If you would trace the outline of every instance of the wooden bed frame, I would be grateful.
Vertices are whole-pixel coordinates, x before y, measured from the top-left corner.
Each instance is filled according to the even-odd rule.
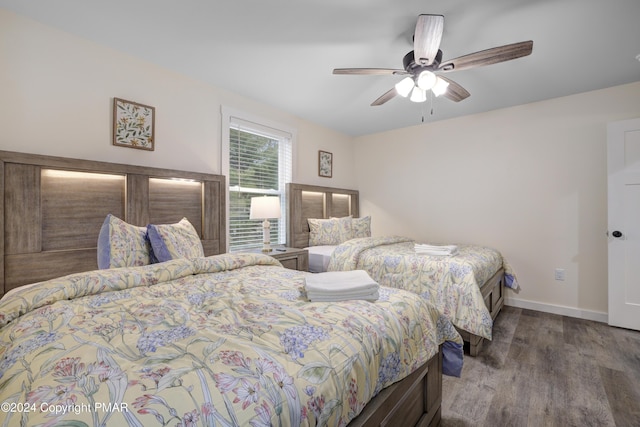
[[[504,274],[504,269],[501,268],[488,280],[480,288],[485,303],[494,321],[504,304],[505,283]],[[456,327],[463,339],[469,346],[469,354],[474,357],[478,355],[482,348],[485,338],[475,335]]]
[[[110,213],[134,225],[174,223],[186,216],[200,234],[206,256],[226,252],[226,183],[224,176],[184,171],[4,151],[0,151],[0,207],[3,213],[0,220],[0,297],[9,290],[24,285],[97,268],[97,237],[106,215]],[[371,426],[398,425],[439,426],[442,389],[442,354],[440,350],[433,358],[408,377],[382,391],[369,402],[361,414],[351,422],[350,426]],[[345,196],[338,195],[333,205],[336,213],[343,213]],[[349,205],[357,211],[357,191],[354,204]]]
[[[0,151],[0,165],[2,181],[0,202],[3,208],[0,247],[3,262],[0,266],[0,296],[12,288],[73,273],[97,269],[97,240],[100,228],[107,214],[112,214],[133,225],[144,226],[150,223],[174,223],[185,217],[192,223],[200,235],[206,256],[226,252],[225,176],[48,156]]]
[[[436,427],[440,425],[441,419],[442,385],[442,347],[439,352],[435,355],[424,365],[409,376],[398,382],[384,389],[368,403],[360,414],[347,425],[350,427],[368,427],[379,426],[390,427],[403,426]]]
[[[287,247],[302,248],[309,246],[309,231],[308,218],[319,218],[342,217],[351,215],[355,217],[359,217],[359,191],[291,183],[286,186],[287,196],[287,221],[288,226],[287,241]]]
[[[328,187],[292,183],[287,186],[287,206],[288,223],[287,246],[298,248],[308,247],[309,237],[309,231],[308,218],[320,218],[341,217],[351,215],[355,217],[359,217],[359,192],[355,190],[350,190]],[[493,319],[495,319],[503,306],[505,290],[504,270],[501,269],[482,285],[480,289],[487,307]],[[476,356],[482,348],[484,338],[457,328],[463,339],[468,345],[470,356]]]

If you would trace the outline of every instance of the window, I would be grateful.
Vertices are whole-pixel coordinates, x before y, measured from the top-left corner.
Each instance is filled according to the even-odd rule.
[[[228,180],[228,233],[229,251],[237,251],[245,248],[261,246],[263,241],[262,220],[253,220],[249,219],[251,197],[263,195],[279,196],[281,205],[281,219],[271,219],[270,238],[272,244],[286,244],[286,183],[292,182],[293,170],[292,160],[295,133],[284,126],[253,118],[241,113],[223,109],[223,142],[222,169]]]

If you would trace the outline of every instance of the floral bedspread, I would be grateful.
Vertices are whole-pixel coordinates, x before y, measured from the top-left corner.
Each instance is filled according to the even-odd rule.
[[[454,256],[434,256],[423,254],[416,254],[414,247],[415,241],[406,237],[388,236],[353,239],[343,243],[334,250],[328,267],[329,271],[361,269],[366,270],[380,285],[404,289],[418,294],[434,305],[459,328],[488,339],[492,338],[492,319],[482,297],[479,287],[495,274],[501,267],[505,268],[506,283],[511,287],[517,288],[518,284],[512,269],[497,250],[485,247],[473,245],[458,245],[458,254]]]
[[[345,425],[361,411],[366,402],[380,390],[410,374],[438,351],[438,345],[445,341],[462,342],[452,325],[425,301],[403,290],[382,288],[379,302],[310,303],[303,295],[304,273],[282,268],[273,258],[259,254],[230,254],[192,260],[178,260],[142,267],[93,271],[52,280],[6,295],[0,302],[0,425],[131,426],[254,426]]]

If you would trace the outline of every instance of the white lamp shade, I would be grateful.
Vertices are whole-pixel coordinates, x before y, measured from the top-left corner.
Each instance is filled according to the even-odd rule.
[[[414,87],[411,94],[410,99],[413,102],[418,102],[418,103],[426,101],[426,92],[419,87],[417,86],[415,87]]]
[[[409,77],[406,77],[395,85],[395,88],[398,94],[403,97],[407,97],[415,85],[414,84],[413,78]]]
[[[432,89],[436,83],[436,75],[428,70],[425,70],[420,73],[416,81],[418,87],[425,91]]]
[[[437,96],[439,96],[445,93],[449,85],[449,83],[443,79],[439,77],[437,77],[436,82],[432,89],[432,92]]]
[[[281,217],[280,200],[278,196],[259,196],[251,198],[250,215],[250,219],[272,219]]]

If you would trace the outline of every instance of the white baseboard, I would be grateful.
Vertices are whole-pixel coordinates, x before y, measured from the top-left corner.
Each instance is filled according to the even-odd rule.
[[[567,316],[577,318],[605,323],[608,323],[608,314],[603,312],[593,311],[574,308],[551,304],[530,301],[509,297],[505,297],[505,305],[532,310]]]

